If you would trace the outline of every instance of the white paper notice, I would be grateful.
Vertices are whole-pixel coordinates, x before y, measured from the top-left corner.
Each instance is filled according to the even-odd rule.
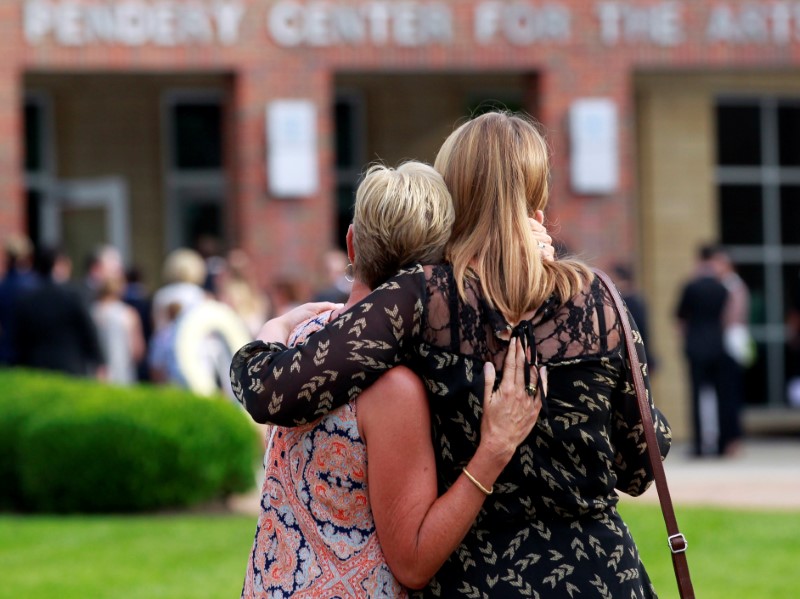
[[[275,100],[267,106],[266,131],[268,141],[267,148],[267,170],[270,194],[277,197],[303,197],[315,194],[319,188],[319,171],[317,141],[316,109],[313,103],[307,100]]]
[[[617,191],[619,179],[619,156],[617,108],[612,100],[604,98],[586,98],[575,101],[570,108],[569,119],[570,141],[570,166],[571,184],[574,191],[581,194],[607,194]]]

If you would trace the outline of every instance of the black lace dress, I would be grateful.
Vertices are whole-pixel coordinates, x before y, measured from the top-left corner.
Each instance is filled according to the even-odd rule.
[[[356,395],[390,367],[401,362],[410,364],[426,383],[429,395],[440,492],[452,485],[477,448],[482,410],[483,362],[491,361],[501,369],[510,333],[524,332],[549,372],[549,389],[544,409],[533,431],[503,472],[467,537],[418,597],[572,597],[635,598],[655,596],[632,537],[616,509],[618,490],[638,496],[652,481],[635,394],[626,367],[624,340],[613,304],[598,279],[566,302],[551,297],[524,326],[513,329],[484,301],[475,285],[468,286],[466,302],[458,298],[450,266],[440,265],[407,268],[294,350],[275,343],[252,342],[238,351],[230,368],[234,392],[256,421],[292,425],[312,420]],[[662,456],[666,456],[671,439],[668,425],[657,409],[651,408]],[[635,333],[640,360],[646,364],[640,337]]]

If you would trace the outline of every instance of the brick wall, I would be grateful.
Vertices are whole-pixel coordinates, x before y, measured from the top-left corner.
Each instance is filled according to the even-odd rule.
[[[558,20],[537,39],[521,41],[501,29],[484,31],[485,43],[478,41],[474,17],[479,1],[455,0],[446,3],[452,15],[452,40],[423,47],[402,47],[394,42],[282,47],[269,35],[267,21],[278,0],[228,0],[228,5],[244,10],[233,37],[216,31],[212,42],[179,44],[174,47],[99,42],[65,46],[52,32],[27,42],[22,34],[23,0],[0,2],[0,236],[24,226],[19,109],[24,74],[41,73],[222,73],[229,77],[232,102],[230,165],[232,184],[231,239],[254,254],[263,284],[280,275],[293,275],[313,285],[323,252],[333,243],[334,133],[330,110],[336,82],[379,72],[381,78],[402,73],[405,83],[416,73],[470,75],[500,73],[523,81],[528,101],[548,129],[554,160],[550,221],[567,244],[601,267],[632,258],[645,277],[646,293],[663,313],[679,274],[691,268],[691,241],[713,231],[708,173],[699,157],[707,155],[709,139],[708,92],[681,94],[685,73],[701,73],[692,81],[708,81],[709,74],[740,72],[716,83],[740,88],[750,75],[763,70],[782,71],[772,85],[793,90],[800,61],[797,3],[702,0],[690,2],[564,0],[546,4],[569,17],[568,33],[559,37]],[[278,98],[309,98],[318,108],[320,190],[311,197],[285,200],[269,197],[266,175],[265,107]],[[600,197],[582,197],[571,190],[568,178],[567,114],[573,99],[598,96],[612,98],[620,112],[620,183],[616,192]],[[430,136],[404,140],[408,132],[392,114],[407,106],[433,105],[433,87],[402,92],[410,96],[384,102],[378,120],[376,147],[396,146],[396,157],[411,157],[445,133],[447,123]],[[521,18],[504,22],[512,27],[543,8],[545,2],[495,2],[503,10],[521,10]],[[683,197],[704,197],[699,213],[671,200],[679,188]],[[664,318],[655,330],[666,340],[661,350],[672,355],[675,343]],[[638,75],[666,76],[661,83],[639,87]],[[157,222],[136,215],[134,226],[158,229]],[[335,6],[371,4],[366,0],[343,0]],[[680,234],[686,242],[674,251],[674,236]],[[85,0],[85,5],[109,4],[108,0]]]
[[[329,109],[333,76],[338,72],[505,72],[540,75],[540,115],[550,132],[554,153],[553,216],[562,221],[566,241],[603,263],[631,255],[635,241],[636,170],[632,80],[634,71],[685,68],[797,64],[798,43],[710,43],[703,37],[712,8],[719,2],[668,3],[664,2],[589,2],[574,0],[552,3],[570,16],[568,37],[513,45],[499,28],[486,44],[477,43],[473,16],[478,2],[451,2],[454,36],[450,44],[416,48],[369,44],[281,48],[270,38],[266,22],[275,2],[252,0],[229,3],[244,10],[236,40],[171,47],[92,43],[71,47],[60,44],[52,33],[34,44],[24,42],[21,30],[23,0],[4,3],[3,28],[8,31],[0,71],[6,92],[0,95],[0,121],[10,132],[19,129],[14,112],[21,71],[128,71],[168,73],[206,71],[234,73],[237,153],[234,235],[263,260],[266,277],[277,268],[277,259],[290,270],[313,268],[322,245],[329,244],[332,142]],[[323,169],[322,187],[318,196],[295,201],[275,201],[265,195],[263,115],[266,102],[281,97],[308,97],[319,106],[320,158]],[[573,98],[599,95],[613,98],[621,109],[621,183],[617,193],[601,198],[578,197],[570,191],[567,176],[566,117]],[[20,227],[18,159],[18,137],[7,136],[0,154],[0,182],[5,200],[0,206],[0,228]],[[679,10],[681,43],[669,44],[670,17],[664,11]],[[534,14],[539,4],[516,3]],[[734,17],[741,3],[727,2]],[[638,27],[624,16],[636,13]],[[781,31],[769,34],[780,39]],[[306,246],[313,239],[314,250]]]

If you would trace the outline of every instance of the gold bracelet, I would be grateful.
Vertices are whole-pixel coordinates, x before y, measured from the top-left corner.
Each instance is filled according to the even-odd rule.
[[[493,486],[488,489],[481,484],[475,477],[471,475],[465,467],[462,470],[466,477],[483,493],[487,496],[493,494]]]

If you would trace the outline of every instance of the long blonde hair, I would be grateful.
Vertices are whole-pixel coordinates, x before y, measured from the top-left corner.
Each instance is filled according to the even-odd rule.
[[[490,112],[467,122],[454,131],[445,141],[436,158],[435,167],[442,175],[452,195],[455,212],[453,232],[445,250],[445,257],[452,264],[459,294],[465,298],[465,282],[471,271],[478,277],[484,297],[511,323],[516,323],[527,312],[540,306],[555,290],[564,301],[581,289],[590,275],[588,268],[579,262],[564,260],[544,262],[530,227],[528,218],[546,206],[548,198],[549,156],[547,144],[535,123],[523,117],[506,112]]]

